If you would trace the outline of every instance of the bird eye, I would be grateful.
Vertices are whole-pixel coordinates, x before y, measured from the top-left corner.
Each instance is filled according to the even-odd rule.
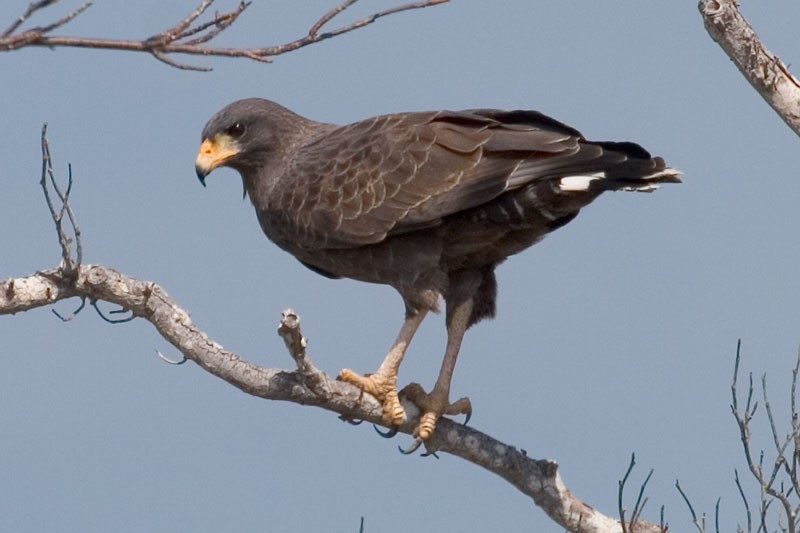
[[[228,128],[226,131],[227,134],[234,138],[238,138],[242,136],[245,132],[245,126],[241,123],[237,122]]]

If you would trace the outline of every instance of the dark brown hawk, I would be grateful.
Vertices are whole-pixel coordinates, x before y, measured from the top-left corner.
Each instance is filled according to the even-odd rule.
[[[330,278],[346,278],[391,285],[402,295],[406,309],[405,321],[394,344],[376,373],[362,376],[346,369],[338,376],[375,396],[383,404],[383,422],[392,427],[404,423],[406,414],[398,399],[397,372],[409,344],[427,312],[437,310],[440,296],[445,299],[448,339],[440,374],[430,394],[414,383],[405,389],[409,399],[421,408],[422,416],[414,433],[417,444],[430,436],[440,415],[471,412],[468,398],[450,403],[450,385],[463,335],[472,324],[495,314],[497,265],[573,219],[581,209],[607,190],[653,191],[661,182],[679,182],[681,174],[635,143],[588,141],[575,129],[535,111],[505,111],[489,109],[401,113],[374,117],[342,127],[306,119],[271,101],[255,98],[236,101],[215,114],[204,128],[195,170],[201,181],[215,168],[226,165],[239,171],[265,235],[312,270]]]

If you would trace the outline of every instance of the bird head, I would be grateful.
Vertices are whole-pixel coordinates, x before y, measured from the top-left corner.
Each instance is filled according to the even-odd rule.
[[[243,178],[248,174],[255,175],[272,162],[274,153],[279,151],[284,143],[297,132],[302,130],[301,125],[308,121],[275,103],[268,100],[257,98],[250,98],[234,102],[223,108],[211,118],[203,129],[201,145],[195,163],[196,172],[199,180],[205,187],[205,178],[216,168],[226,166],[239,171]]]
[[[243,125],[237,122],[224,131],[215,134],[209,137],[204,137],[202,142],[196,160],[195,165],[197,176],[203,186],[206,186],[205,180],[206,176],[216,168],[220,166],[224,166],[228,165],[229,160],[241,152],[241,148],[237,139],[242,135],[244,129]]]

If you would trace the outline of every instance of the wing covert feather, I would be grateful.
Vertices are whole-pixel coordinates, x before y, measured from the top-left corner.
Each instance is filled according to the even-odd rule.
[[[511,187],[516,188],[537,177],[538,167],[530,166],[521,180],[515,176],[527,162],[541,159],[545,169],[553,156],[577,152],[580,139],[575,131],[535,112],[524,114],[479,111],[464,112],[413,113],[382,116],[335,129],[299,150],[285,176],[287,183],[278,207],[286,209],[303,240],[300,244],[312,248],[350,248],[379,242],[387,236],[437,225],[443,217],[481,205],[497,197]]]

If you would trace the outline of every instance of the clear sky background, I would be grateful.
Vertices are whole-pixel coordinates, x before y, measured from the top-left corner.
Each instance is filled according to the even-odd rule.
[[[58,265],[60,252],[39,186],[41,125],[47,121],[56,168],[62,177],[71,162],[75,177],[73,204],[84,234],[85,258],[161,284],[215,340],[258,365],[290,368],[292,363],[275,331],[281,310],[291,306],[301,314],[315,364],[334,375],[343,366],[372,372],[389,347],[402,321],[402,302],[391,288],[317,277],[264,238],[235,171],[218,170],[200,187],[193,166],[202,126],[220,107],[240,97],[265,96],[316,120],[345,123],[378,114],[410,110],[485,107],[537,109],[570,124],[592,139],[637,141],[685,173],[685,182],[650,194],[608,193],[543,242],[499,267],[499,316],[468,331],[453,384],[453,395],[472,397],[475,427],[536,457],[558,460],[564,481],[578,497],[614,516],[618,485],[633,451],[637,454],[629,500],[652,467],[645,518],[656,520],[662,503],[672,531],[690,531],[690,516],[673,485],[678,478],[698,511],[710,512],[720,497],[723,530],[731,531],[746,518],[734,484],[734,469],[746,469],[729,403],[736,340],[743,339],[743,372],[768,373],[775,413],[788,431],[788,390],[798,345],[800,226],[800,141],[755,93],[705,31],[695,2],[465,0],[386,18],[365,29],[283,56],[270,66],[242,60],[182,58],[214,67],[213,73],[181,72],[140,53],[31,49],[0,55],[0,279]],[[328,411],[252,398],[190,364],[174,368],[158,360],[155,349],[179,357],[143,319],[112,327],[89,310],[64,325],[46,308],[0,319],[0,531],[357,531],[361,515],[367,532],[502,531],[560,531],[530,499],[493,475],[450,455],[425,459],[396,452],[410,437],[381,440],[370,427],[345,425]],[[59,33],[144,38],[178,21],[196,2],[100,1]],[[300,36],[334,0],[257,2],[218,44],[249,46],[281,43]],[[767,44],[789,64],[800,54],[797,32],[800,4],[791,0],[743,1],[743,9]],[[433,385],[446,340],[442,316],[427,319],[401,368],[401,381]],[[0,2],[2,28],[23,11],[29,0]],[[343,21],[400,2],[363,0]],[[32,21],[41,25],[79,4],[67,0]],[[767,421],[758,417],[756,448],[769,446]],[[69,300],[54,307],[66,315],[79,304]],[[745,484],[756,505],[757,487],[745,475]]]

